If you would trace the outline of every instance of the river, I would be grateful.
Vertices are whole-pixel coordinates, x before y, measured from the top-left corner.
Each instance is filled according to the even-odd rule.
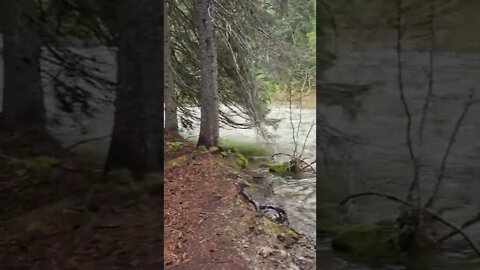
[[[373,85],[363,97],[361,109],[353,120],[343,112],[341,108],[333,106],[329,107],[323,106],[318,109],[332,125],[349,135],[359,136],[361,144],[351,150],[355,166],[342,164],[342,160],[333,161],[333,178],[327,178],[318,184],[333,186],[344,195],[366,191],[376,191],[392,194],[404,199],[413,174],[406,144],[406,118],[398,88],[396,55],[393,50],[373,50],[369,51],[342,53],[332,67],[325,72],[326,82],[353,84],[368,84]],[[423,144],[418,143],[418,130],[421,113],[428,87],[428,53],[408,52],[403,55],[405,95],[412,115],[412,135],[415,152],[421,154],[421,170],[420,177],[422,194],[424,198],[431,194],[446,149],[456,122],[462,111],[468,95],[472,90],[478,96],[478,89],[480,74],[480,53],[443,52],[435,54],[434,63],[434,94],[425,126]],[[478,138],[480,131],[480,109],[476,101],[470,108],[461,126],[447,160],[446,173],[435,209],[443,211],[442,216],[453,223],[458,225],[476,215],[480,209],[480,184],[479,177],[480,142]],[[469,267],[463,263],[470,254],[461,238],[455,237],[443,246],[444,250],[440,256],[433,257],[420,264],[415,264],[408,266],[382,266],[377,269],[480,269],[478,264]],[[355,219],[359,222],[373,222],[395,217],[399,213],[397,204],[378,198],[363,198],[355,201]],[[480,223],[464,230],[476,243],[480,244]],[[343,262],[343,266],[334,269],[371,269],[364,266]],[[318,260],[329,256],[328,250],[325,256],[320,256]]]

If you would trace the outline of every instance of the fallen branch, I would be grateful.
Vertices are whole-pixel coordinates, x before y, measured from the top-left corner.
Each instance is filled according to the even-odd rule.
[[[281,155],[284,155],[289,156],[292,160],[294,159],[299,161],[305,164],[306,166],[300,169],[302,170],[308,167],[310,167],[315,174],[316,174],[316,170],[314,169],[312,165],[316,162],[315,161],[311,163],[307,163],[307,162],[300,158],[296,157],[293,155],[286,153],[276,153],[271,156],[272,160],[275,156]]]
[[[347,198],[340,202],[340,205],[343,205],[352,199],[360,197],[372,196],[385,198],[387,199],[404,205],[428,215],[434,219],[445,225],[455,231],[456,234],[460,234],[469,245],[475,252],[476,254],[480,256],[480,250],[470,238],[463,232],[462,228],[457,226],[446,220],[442,217],[435,213],[425,208],[419,208],[413,204],[407,201],[401,199],[395,196],[387,194],[375,192],[365,192],[351,195],[347,197]]]

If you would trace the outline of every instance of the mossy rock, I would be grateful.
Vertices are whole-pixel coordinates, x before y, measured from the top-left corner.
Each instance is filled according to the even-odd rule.
[[[35,156],[37,157],[24,158],[18,159],[20,158],[12,158],[7,161],[7,165],[17,170],[26,170],[33,173],[43,173],[48,172],[60,163],[59,159],[55,157],[47,156]]]
[[[264,165],[269,169],[269,171],[279,175],[285,176],[289,176],[293,174],[290,171],[290,163],[288,162],[284,162],[280,163],[268,163]]]
[[[258,221],[257,225],[260,232],[266,234],[271,235],[276,237],[283,242],[287,247],[298,241],[300,238],[299,234],[287,226],[280,224],[276,223],[270,219],[266,217],[261,217]]]
[[[372,259],[389,258],[399,257],[401,254],[397,251],[389,240],[392,235],[393,231],[392,227],[375,224],[332,224],[328,227],[324,226],[323,230],[327,229],[333,235],[332,246],[335,249],[362,256]]]

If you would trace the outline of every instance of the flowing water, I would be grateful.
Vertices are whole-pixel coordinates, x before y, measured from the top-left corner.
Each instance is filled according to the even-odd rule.
[[[245,143],[253,143],[258,142],[266,144],[274,153],[280,153],[293,154],[297,144],[298,154],[302,154],[302,159],[308,163],[315,161],[316,157],[316,130],[314,126],[316,119],[316,110],[312,109],[306,109],[282,107],[272,108],[272,110],[267,117],[271,118],[280,119],[276,128],[269,127],[268,130],[271,135],[267,142],[262,138],[252,129],[241,129],[221,128],[219,136],[223,139],[230,140],[240,144]],[[292,226],[299,231],[308,235],[310,238],[315,239],[316,231],[315,227],[316,221],[316,178],[314,175],[306,176],[300,179],[294,179],[286,177],[282,177],[267,173],[267,177],[271,178],[275,194],[271,199],[288,211],[289,220]],[[199,133],[198,126],[197,128],[183,132],[185,137],[193,137]],[[315,163],[311,166],[315,168]],[[278,159],[282,160],[281,155]]]

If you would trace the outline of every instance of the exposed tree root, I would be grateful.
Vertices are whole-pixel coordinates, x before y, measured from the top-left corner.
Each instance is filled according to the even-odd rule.
[[[255,208],[255,211],[261,213],[262,215],[265,214],[268,209],[273,209],[271,210],[277,211],[276,212],[278,216],[276,220],[278,222],[284,224],[282,223],[288,224],[288,219],[286,211],[280,207],[270,204],[262,204],[257,201],[244,191],[244,188],[240,186],[236,186],[239,190],[239,195],[240,195],[247,201],[253,204]]]

